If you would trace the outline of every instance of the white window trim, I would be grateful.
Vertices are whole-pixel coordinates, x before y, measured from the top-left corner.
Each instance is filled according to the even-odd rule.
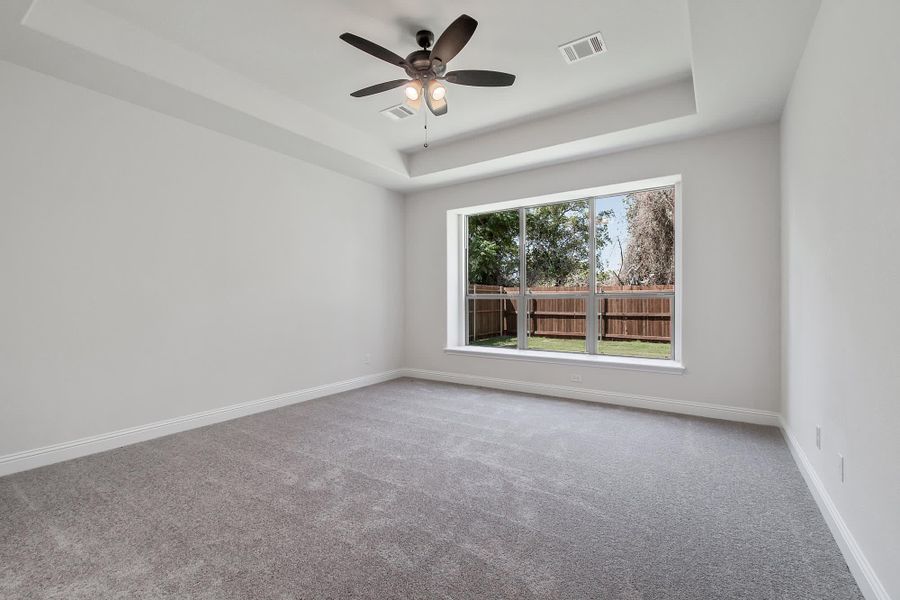
[[[553,364],[589,366],[599,366],[618,369],[653,372],[679,374],[685,372],[685,367],[680,363],[674,360],[650,359],[597,355],[584,355],[575,353],[531,350],[524,350],[469,346],[456,346],[444,348],[445,353],[453,355],[482,357],[487,358]]]
[[[676,175],[559,193],[450,210],[447,215],[447,343],[444,351],[448,354],[555,364],[595,366],[653,372],[681,374],[686,370],[682,344],[683,318],[683,270],[682,266],[683,204],[681,177]],[[526,207],[577,200],[602,198],[627,192],[674,185],[676,194],[675,211],[675,288],[672,333],[672,360],[650,359],[532,350],[490,348],[466,345],[467,276],[466,271],[466,217],[473,214],[513,209],[522,210]],[[593,339],[592,328],[588,322],[587,339]],[[591,205],[591,224],[595,218],[594,201]],[[524,331],[524,322],[518,324],[519,331]],[[524,321],[525,314],[520,310],[519,319]],[[595,252],[590,252],[592,265]],[[520,227],[524,227],[524,220],[520,218]],[[589,299],[596,296],[585,294]],[[520,273],[524,272],[520,264]]]

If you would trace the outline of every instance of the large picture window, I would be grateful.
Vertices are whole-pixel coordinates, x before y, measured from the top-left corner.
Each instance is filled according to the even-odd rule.
[[[676,185],[465,215],[464,219],[465,289],[465,343],[469,346],[650,359],[675,359],[676,231]]]

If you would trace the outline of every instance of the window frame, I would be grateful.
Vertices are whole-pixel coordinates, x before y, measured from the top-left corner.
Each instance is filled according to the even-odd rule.
[[[682,264],[682,218],[683,196],[680,176],[669,176],[639,181],[469,207],[448,211],[448,337],[445,353],[547,363],[590,365],[668,373],[682,373],[685,369],[682,348],[682,305],[683,301]],[[675,187],[675,292],[639,292],[642,297],[670,297],[672,344],[671,359],[641,358],[603,355],[596,352],[599,332],[598,319],[586,318],[585,353],[527,349],[527,325],[529,300],[537,298],[585,298],[587,315],[598,314],[600,298],[635,297],[635,292],[597,292],[596,235],[596,206],[599,199],[631,192],[659,189],[665,187]],[[590,222],[589,273],[588,292],[537,293],[528,291],[526,260],[526,210],[538,206],[585,200],[589,202]],[[517,209],[519,216],[519,287],[517,294],[468,294],[468,216]],[[505,299],[516,298],[520,309],[517,314],[517,349],[480,347],[468,345],[468,303],[470,299]]]

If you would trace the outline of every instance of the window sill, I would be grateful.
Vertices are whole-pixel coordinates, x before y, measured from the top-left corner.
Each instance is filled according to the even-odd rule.
[[[686,370],[682,363],[672,360],[635,358],[592,355],[581,355],[556,352],[464,346],[453,346],[444,349],[445,353],[454,355],[473,356],[518,361],[568,365],[591,366],[671,374],[681,374]]]

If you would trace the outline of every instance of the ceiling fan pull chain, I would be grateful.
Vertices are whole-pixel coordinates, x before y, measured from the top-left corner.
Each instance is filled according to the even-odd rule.
[[[428,111],[426,110],[427,111],[423,111],[425,123],[424,126],[424,148],[428,148],[429,147],[428,142],[428,127],[427,123],[428,117],[427,118]]]

